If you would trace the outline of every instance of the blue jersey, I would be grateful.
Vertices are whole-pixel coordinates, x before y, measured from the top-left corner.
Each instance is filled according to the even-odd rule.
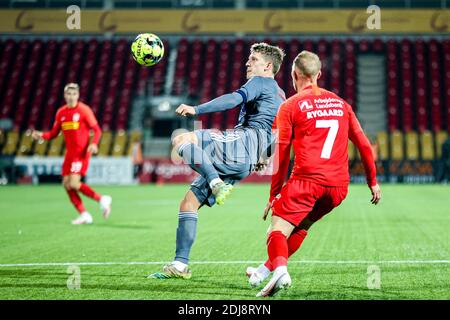
[[[236,131],[244,131],[242,139],[244,139],[248,155],[253,164],[265,153],[265,157],[269,157],[272,151],[274,139],[272,132],[272,127],[275,117],[280,106],[285,99],[285,94],[274,79],[270,77],[265,77],[255,76],[250,79],[239,89],[232,93],[223,95],[208,102],[194,107],[196,114],[224,111],[233,108],[237,106],[241,107],[238,123],[235,128]]]
[[[255,76],[250,79],[239,89],[235,92],[242,96],[241,110],[236,128],[243,127],[251,127],[257,129],[263,129],[270,132],[272,127],[273,121],[282,102],[286,100],[284,91],[279,87],[276,81],[272,78]]]

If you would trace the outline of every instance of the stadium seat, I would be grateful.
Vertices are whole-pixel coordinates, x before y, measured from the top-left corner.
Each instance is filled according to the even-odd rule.
[[[85,43],[81,40],[77,40],[73,45],[71,49],[71,62],[68,66],[66,83],[67,82],[78,82],[78,78],[82,60]]]
[[[399,129],[399,92],[398,71],[397,42],[394,40],[389,40],[387,43],[387,68],[388,72],[387,77],[387,86],[388,90],[387,94],[388,96],[387,100],[388,116],[388,127],[389,131],[391,131]]]
[[[129,138],[127,155],[132,155],[133,144],[137,142],[141,142],[142,140],[142,132],[140,131],[134,130],[129,133]]]
[[[48,154],[46,155],[53,157],[57,157],[61,156],[63,151],[64,151],[64,140],[63,135],[61,132],[57,137],[50,141],[50,145],[48,150]]]
[[[98,155],[101,156],[108,156],[110,152],[112,141],[112,132],[110,131],[103,131],[99,145],[99,150]]]
[[[377,133],[376,142],[377,140],[378,148],[378,156],[379,160],[385,160],[389,159],[389,140],[388,133],[384,131]]]
[[[33,154],[37,156],[45,156],[47,153],[48,146],[49,144],[49,140],[40,140],[36,142],[35,141]]]
[[[447,132],[443,131],[440,131],[435,134],[436,158],[440,159],[442,155],[442,146],[448,136]]]
[[[445,111],[446,115],[444,113],[444,122],[446,119],[446,124],[447,124],[446,128],[449,132],[450,130],[450,72],[448,72],[450,69],[450,40],[444,40],[443,43],[443,51],[442,55],[444,62],[444,66],[443,70],[446,70],[444,77],[446,78],[444,80],[445,86],[443,86],[444,94],[444,105],[446,105]]]
[[[24,156],[29,155],[32,151],[33,140],[31,135],[32,131],[30,130],[26,130],[26,131],[22,133],[20,142],[16,154],[18,156]]]
[[[432,132],[428,131],[425,131],[420,134],[421,155],[422,160],[434,160],[434,149],[433,136]]]
[[[424,41],[420,39],[415,41],[415,63],[416,67],[414,72],[416,85],[415,90],[415,104],[416,124],[418,132],[424,132],[427,128],[427,100],[426,77],[426,72],[424,46]]]
[[[16,42],[12,40],[7,40],[6,43],[2,43],[2,46],[4,46],[1,58],[0,67],[0,97],[2,97],[4,92],[3,93],[2,87],[3,89],[5,83],[9,82],[8,71],[9,71],[13,61],[16,44]],[[0,111],[1,111],[3,106],[0,106]]]
[[[2,147],[6,141],[6,135],[4,131],[2,130],[0,130],[0,147]]]
[[[16,106],[14,112],[14,124],[17,128],[21,129],[25,121],[25,114],[31,98],[31,91],[34,83],[34,79],[38,73],[41,67],[41,63],[40,59],[43,45],[41,40],[35,40],[33,42],[29,60],[26,73],[23,80],[22,80],[19,99],[16,103]]]
[[[419,141],[417,133],[413,131],[412,131],[405,133],[406,153],[406,159],[409,160],[418,160],[419,158]]]
[[[47,88],[50,82],[50,76],[54,62],[56,51],[57,45],[55,40],[51,40],[43,44],[45,45],[44,52],[43,64],[39,73],[36,85],[36,89],[34,93],[30,102],[30,111],[28,121],[27,128],[33,129],[38,127],[39,123],[38,122],[42,113],[43,102],[46,97],[47,93]]]
[[[124,156],[125,149],[127,141],[127,135],[126,131],[122,130],[119,130],[116,134],[114,139],[114,143],[112,152],[112,156],[117,157]]]
[[[57,108],[62,105],[63,97],[62,91],[65,84],[65,78],[64,78],[66,66],[68,65],[70,57],[70,41],[66,40],[62,40],[59,51],[55,59],[57,61],[52,77],[53,81],[49,88],[49,92],[47,96],[46,103],[44,107],[44,117],[40,126],[41,129],[48,130],[51,128]]]
[[[16,151],[19,140],[20,135],[18,130],[8,131],[6,138],[6,142],[3,148],[2,153],[5,155],[14,155]]]
[[[390,138],[391,136],[391,159],[396,160],[403,160],[404,156],[403,137],[403,135],[401,131],[396,130],[391,133]]]
[[[440,48],[437,41],[433,39],[429,41],[428,47],[429,51],[428,53],[429,73],[430,78],[429,79],[431,85],[430,88],[430,96],[431,108],[430,112],[431,118],[431,129],[434,131],[440,131],[442,128],[441,101],[440,97],[441,93],[441,82],[440,75],[441,71],[444,66],[441,66],[441,58]]]
[[[99,45],[97,39],[91,39],[87,44],[87,51],[82,70],[80,76],[80,99],[85,102],[90,101],[90,96],[91,92],[90,88],[92,85],[92,80],[95,64],[95,58],[98,54],[98,49]]]
[[[343,83],[344,89],[343,93],[342,91],[343,97],[352,107],[355,112],[357,108],[355,96],[356,88],[356,63],[355,44],[353,40],[349,39],[345,41],[345,60],[346,62],[344,68],[344,75],[346,76],[341,76],[340,82]]]
[[[412,51],[411,42],[407,39],[401,41],[400,48],[400,64],[402,83],[401,85],[402,89],[401,105],[402,119],[402,126],[404,131],[407,132],[413,130],[413,116],[412,105],[413,101],[412,96],[413,89],[412,88],[413,85],[412,80],[413,75],[412,68]]]
[[[15,108],[22,85],[20,83],[21,78],[24,73],[26,67],[27,55],[28,49],[30,45],[30,42],[26,40],[22,40],[19,42],[19,46],[15,60],[12,64],[12,71],[9,79],[6,84],[7,88],[2,103],[2,108],[0,114],[0,118],[9,118],[12,112]]]

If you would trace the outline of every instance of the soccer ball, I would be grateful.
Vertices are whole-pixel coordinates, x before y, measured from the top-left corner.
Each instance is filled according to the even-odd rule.
[[[162,42],[159,37],[153,34],[149,33],[143,33],[145,34],[140,34],[136,37],[131,46],[131,52],[133,57],[139,64],[147,67],[152,66],[159,62],[162,58],[164,54],[164,47]]]

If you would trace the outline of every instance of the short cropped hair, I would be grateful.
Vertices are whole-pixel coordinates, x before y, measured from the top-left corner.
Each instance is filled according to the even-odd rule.
[[[71,89],[73,89],[79,91],[79,85],[76,83],[68,83],[64,88],[64,92],[66,92]]]
[[[263,42],[260,43],[256,43],[252,45],[250,49],[251,53],[256,52],[262,54],[266,60],[268,60],[273,63],[272,64],[273,68],[272,69],[273,74],[275,75],[279,72],[281,65],[282,62],[285,55],[284,51],[280,48],[276,46],[273,46]]]
[[[304,51],[300,52],[294,60],[295,67],[306,77],[311,78],[317,75],[321,69],[321,63],[320,59],[317,54],[314,53],[309,51],[303,50]]]

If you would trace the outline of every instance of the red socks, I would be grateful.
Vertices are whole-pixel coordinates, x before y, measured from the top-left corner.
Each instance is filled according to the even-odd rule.
[[[81,198],[76,190],[66,190],[67,193],[70,199],[70,200],[80,214],[86,211]],[[79,191],[84,194],[84,195],[93,199],[98,202],[99,201],[100,201],[101,196],[94,191],[94,190],[87,185],[83,183],[82,182]]]
[[[98,202],[99,201],[100,201],[101,196],[94,191],[93,189],[86,184],[85,183],[81,183],[79,191],[85,195],[86,196],[93,199]]]
[[[269,236],[267,242],[268,251],[269,259],[272,265],[273,269],[275,269],[280,266],[287,266],[288,252],[288,247],[287,240],[284,234],[280,231],[273,231]]]
[[[70,200],[80,214],[86,211],[81,199],[76,190],[66,190],[70,199]]]
[[[297,231],[296,231],[290,235],[291,236],[287,239],[288,251],[288,257],[289,257],[298,250],[306,236],[308,232],[306,230],[302,229]],[[270,271],[272,271],[276,268],[273,268],[270,257],[264,264]]]

